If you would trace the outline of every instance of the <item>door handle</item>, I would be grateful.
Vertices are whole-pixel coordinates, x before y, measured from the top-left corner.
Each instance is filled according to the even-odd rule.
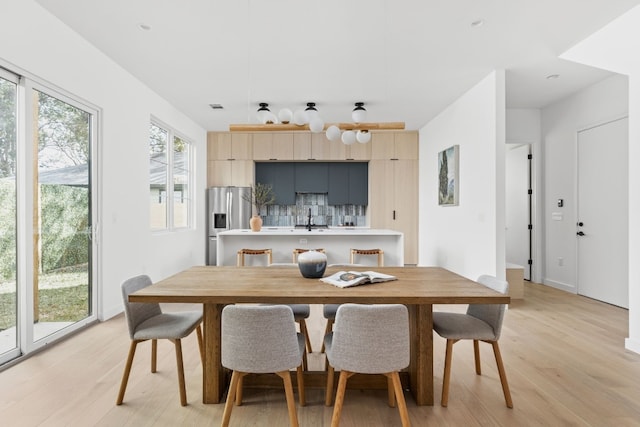
[[[579,230],[576,234],[579,236],[584,236],[585,234],[584,232],[580,231]]]

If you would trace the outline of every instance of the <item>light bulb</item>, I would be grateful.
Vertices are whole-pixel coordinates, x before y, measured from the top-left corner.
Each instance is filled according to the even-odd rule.
[[[359,130],[356,135],[357,142],[364,144],[364,143],[368,143],[371,139],[371,133],[367,130]]]
[[[278,120],[275,114],[269,111],[269,112],[266,113],[264,117],[264,124],[277,124],[278,122]]]
[[[311,118],[309,125],[311,132],[318,133],[323,131],[324,127],[324,123],[322,119],[318,116]]]
[[[270,111],[268,107],[268,103],[261,103],[259,104],[260,108],[257,111],[256,117],[257,117],[258,122],[265,124],[266,116]]]
[[[281,123],[286,124],[290,123],[292,119],[293,115],[293,113],[290,109],[286,108],[282,108],[278,113],[278,119],[279,119]]]
[[[356,133],[350,130],[348,130],[342,133],[342,142],[346,145],[350,145],[356,142]]]
[[[356,105],[356,106],[352,112],[352,120],[356,123],[362,123],[366,121],[367,112],[365,108],[363,107],[365,103],[359,102],[358,102],[354,104]]]
[[[293,120],[296,125],[301,126],[302,126],[308,123],[308,117],[307,113],[303,110],[296,110],[293,115]]]
[[[326,132],[326,136],[328,140],[333,141],[338,140],[340,137],[340,130],[337,126],[333,125],[332,125],[330,126],[329,126]]]

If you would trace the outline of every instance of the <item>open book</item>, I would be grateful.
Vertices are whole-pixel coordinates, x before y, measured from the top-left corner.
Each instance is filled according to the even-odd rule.
[[[321,279],[321,281],[343,288],[365,284],[390,281],[398,279],[394,276],[377,272],[371,271],[355,272],[357,271],[340,271],[332,275]]]

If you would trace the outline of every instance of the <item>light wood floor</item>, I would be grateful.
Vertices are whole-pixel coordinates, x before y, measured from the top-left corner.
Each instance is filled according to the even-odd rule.
[[[508,310],[500,343],[514,402],[514,410],[505,406],[490,345],[482,345],[483,376],[474,375],[472,343],[460,342],[454,346],[449,408],[439,406],[445,340],[435,337],[436,406],[416,407],[410,395],[406,395],[412,425],[487,426],[557,426],[562,425],[623,426],[640,425],[640,355],[624,350],[628,315],[626,310],[535,284],[526,284],[524,300],[516,300]],[[216,426],[220,424],[223,406],[201,404],[201,368],[194,334],[183,342],[188,407],[180,407],[173,347],[168,341],[159,344],[158,373],[149,373],[149,343],[140,344],[134,364],[124,404],[117,408],[115,401],[129,344],[124,317],[119,317],[94,326],[0,373],[0,425],[23,426],[132,426],[163,425]],[[397,410],[386,405],[386,391],[347,390],[341,426],[400,426]],[[282,390],[245,390],[245,405],[233,409],[231,426],[285,426],[289,424]],[[329,426],[332,410],[323,405],[323,390],[307,390],[307,406],[297,410],[301,426]],[[319,349],[324,324],[319,307],[314,307],[310,326],[315,352]],[[316,353],[310,358],[311,368],[322,366],[322,356]],[[441,307],[435,309],[464,310],[463,306]]]

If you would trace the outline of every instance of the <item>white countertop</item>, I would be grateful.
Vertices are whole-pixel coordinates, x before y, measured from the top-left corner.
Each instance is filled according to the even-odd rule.
[[[402,232],[386,229],[373,229],[366,227],[343,227],[315,228],[310,231],[303,228],[279,227],[262,227],[261,231],[255,233],[249,229],[241,229],[225,231],[218,234],[218,236],[246,236],[250,235],[258,238],[266,236],[294,236],[331,235],[340,236],[349,235],[360,235],[379,236],[383,235],[392,236],[401,236]]]

